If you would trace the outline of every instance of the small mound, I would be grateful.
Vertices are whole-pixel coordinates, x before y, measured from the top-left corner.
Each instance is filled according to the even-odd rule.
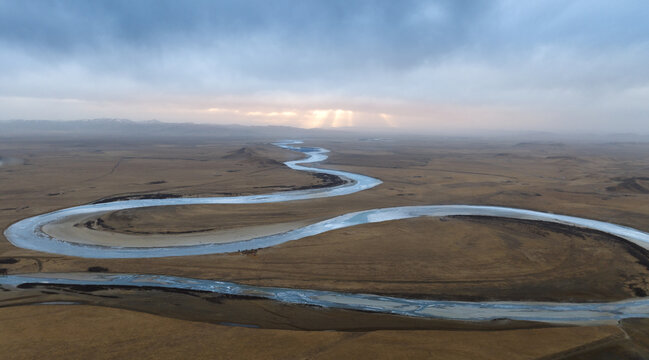
[[[280,166],[284,164],[275,160],[267,157],[262,154],[260,150],[248,147],[243,147],[239,149],[234,151],[233,151],[222,157],[224,159],[235,160],[248,163],[253,163],[258,165],[267,166]]]

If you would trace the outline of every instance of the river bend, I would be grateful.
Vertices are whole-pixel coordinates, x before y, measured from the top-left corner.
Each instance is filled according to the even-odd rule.
[[[337,229],[363,224],[427,216],[435,217],[458,215],[499,217],[550,222],[597,230],[622,238],[649,250],[649,234],[636,229],[600,221],[564,215],[504,207],[467,205],[436,205],[399,207],[367,210],[346,214],[286,232],[238,242],[181,246],[146,247],[126,247],[80,244],[52,237],[42,230],[44,225],[62,220],[66,217],[144,207],[204,204],[252,204],[302,200],[345,195],[372,188],[380,184],[380,180],[363,175],[342,171],[303,166],[303,164],[320,162],[326,160],[328,149],[298,146],[299,141],[282,141],[274,145],[308,155],[305,159],[286,162],[287,166],[295,170],[324,173],[339,176],[346,182],[336,187],[280,192],[262,195],[243,196],[128,200],[78,206],[60,210],[22,220],[10,226],[4,234],[11,243],[22,248],[64,255],[92,258],[140,258],[212,254],[264,248]],[[649,299],[635,299],[606,303],[477,302],[444,301],[407,299],[365,294],[350,294],[324,291],[250,286],[219,281],[144,274],[39,273],[35,274],[0,276],[0,284],[14,286],[26,283],[49,284],[151,286],[207,291],[226,294],[253,295],[284,302],[422,317],[464,320],[488,320],[502,318],[517,320],[569,323],[596,323],[619,320],[624,318],[649,316]]]

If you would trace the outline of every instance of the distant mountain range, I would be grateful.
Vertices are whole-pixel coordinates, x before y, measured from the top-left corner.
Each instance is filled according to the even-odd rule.
[[[156,121],[139,122],[122,119],[93,119],[89,120],[60,121],[44,120],[12,120],[0,121],[0,137],[33,136],[64,137],[125,137],[129,138],[150,137],[193,137],[216,138],[271,138],[275,139],[329,136],[341,136],[349,133],[341,130],[327,129],[306,129],[283,126],[255,126],[177,123],[167,123]]]
[[[340,139],[344,138],[362,141],[381,141],[400,138],[417,138],[421,139],[442,138],[466,141],[470,139],[497,140],[524,144],[581,141],[604,143],[649,142],[649,133],[620,133],[614,134],[592,133],[521,131],[503,129],[451,131],[442,131],[400,128],[370,128],[352,127],[332,129],[307,129],[284,126],[258,126],[182,123],[167,123],[153,120],[149,121],[134,121],[123,119],[92,119],[90,120],[56,121],[52,120],[0,120],[0,138],[30,137],[74,138],[83,139],[103,138],[118,139],[171,138],[182,139],[187,138],[208,140],[213,139],[262,139],[267,140],[328,138]]]

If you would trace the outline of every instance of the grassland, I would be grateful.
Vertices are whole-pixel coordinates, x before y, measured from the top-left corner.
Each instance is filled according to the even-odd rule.
[[[0,242],[0,267],[7,273],[86,271],[93,267],[114,272],[153,273],[234,281],[249,284],[385,294],[419,298],[481,300],[604,301],[646,296],[648,290],[647,252],[606,234],[547,224],[471,217],[436,218],[424,218],[363,225],[247,253],[152,259],[86,259],[46,254],[15,248],[6,241]],[[216,232],[297,221],[308,223],[352,211],[391,206],[435,204],[483,204],[509,206],[581,216],[648,230],[649,198],[646,179],[649,173],[649,143],[576,144],[441,140],[345,141],[314,139],[307,144],[334,149],[325,166],[369,175],[385,181],[379,187],[349,196],[278,204],[149,208],[102,214],[102,226],[91,231],[113,231],[146,237],[161,233]],[[196,341],[196,356],[212,354],[209,343],[233,357],[331,358],[364,346],[368,351],[355,357],[406,356],[452,358],[525,358],[612,355],[623,357],[647,353],[646,322],[629,320],[615,326],[544,328],[537,324],[447,324],[404,320],[385,315],[381,319],[328,313],[315,309],[276,309],[277,305],[234,299],[220,300],[223,311],[239,306],[238,317],[201,319],[205,304],[215,304],[202,296],[176,295],[178,306],[159,308],[153,315],[141,313],[157,301],[143,301],[137,292],[122,289],[92,290],[25,288],[24,299],[12,292],[0,293],[2,327],[23,335],[3,338],[3,347],[25,348],[26,340],[44,337],[62,343],[50,321],[67,329],[87,327],[90,312],[103,319],[95,332],[69,331],[68,349],[79,345],[78,357],[90,351],[90,343],[108,357],[124,355],[115,345],[124,341],[122,329],[137,320],[159,329],[158,335],[131,335],[131,352],[149,336],[172,337],[177,345],[207,329],[215,335]],[[325,180],[281,166],[281,162],[301,156],[269,145],[268,141],[170,142],[115,143],[107,141],[46,143],[24,139],[0,141],[0,156],[21,159],[22,163],[0,168],[0,227],[4,228],[17,220],[53,210],[114,197],[171,196],[223,196],[253,194],[327,185]],[[344,317],[367,328],[344,332],[309,332],[295,329],[322,317],[322,328],[346,329]],[[275,312],[293,319],[282,322],[257,315],[257,323],[241,315],[262,307],[252,314]],[[18,306],[42,301],[76,301],[93,306]],[[253,323],[266,329],[225,328],[222,323]],[[151,354],[172,357],[177,347],[163,346]],[[248,341],[254,335],[266,347],[251,349]],[[24,350],[15,357],[35,355]]]

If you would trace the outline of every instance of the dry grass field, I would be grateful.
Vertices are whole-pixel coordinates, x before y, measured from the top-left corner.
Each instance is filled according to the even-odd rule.
[[[546,327],[539,324],[497,322],[484,324],[415,320],[393,316],[282,306],[271,302],[240,299],[209,300],[205,294],[143,294],[131,289],[104,289],[36,288],[0,293],[1,346],[14,358],[34,358],[47,352],[54,357],[83,358],[93,352],[105,358],[134,357],[173,358],[181,352],[205,359],[220,353],[223,358],[371,358],[589,358],[641,358],[649,355],[649,325],[643,320],[626,320],[616,326]],[[0,267],[4,273],[85,271],[98,266],[112,272],[152,273],[233,281],[248,284],[383,294],[415,298],[485,300],[607,301],[648,295],[648,252],[602,233],[549,224],[478,217],[450,217],[401,220],[342,229],[273,247],[245,253],[150,259],[88,259],[47,254],[16,248],[0,236]],[[207,233],[294,222],[309,223],[352,211],[393,206],[441,204],[480,204],[509,206],[591,218],[649,230],[649,143],[527,143],[420,138],[372,141],[313,139],[306,143],[333,150],[323,166],[369,175],[385,182],[376,188],[347,196],[277,204],[194,206],[134,209],[101,215],[101,224],[86,231],[109,231],[146,237],[158,234]],[[62,208],[114,198],[139,198],[149,196],[225,196],[263,193],[328,185],[327,181],[307,173],[290,170],[280,163],[301,156],[269,145],[272,140],[199,142],[184,141],[80,141],[42,142],[35,139],[7,139],[0,143],[0,156],[22,160],[0,168],[0,229],[24,218]],[[50,301],[74,301],[85,305],[25,305]],[[256,324],[264,329],[223,326],[223,323]],[[347,331],[327,332],[301,330],[339,329]],[[125,331],[137,323],[139,331]]]
[[[619,327],[611,326],[506,330],[496,332],[478,331],[404,330],[386,330],[366,332],[327,332],[251,329],[218,325],[170,318],[118,309],[83,306],[62,306],[42,305],[38,306],[0,309],[0,313],[5,331],[0,343],[4,353],[15,359],[31,359],[40,357],[74,359],[116,359],[120,358],[161,359],[184,358],[207,359],[219,358],[226,359],[393,359],[397,358],[446,359],[592,359],[599,355],[609,358],[638,354]]]

